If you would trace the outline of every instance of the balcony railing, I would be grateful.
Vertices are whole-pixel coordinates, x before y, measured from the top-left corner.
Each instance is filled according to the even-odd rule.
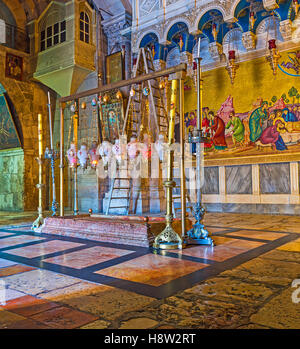
[[[29,53],[29,38],[26,32],[23,30],[15,26],[6,23],[5,26],[6,38],[5,43],[1,43],[3,45],[10,48],[28,53]]]

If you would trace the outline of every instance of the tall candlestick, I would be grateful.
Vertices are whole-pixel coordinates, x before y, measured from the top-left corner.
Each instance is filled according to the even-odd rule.
[[[48,108],[49,120],[50,136],[50,142],[51,150],[53,150],[53,142],[52,125],[52,121],[51,106],[50,93],[48,90]]]
[[[39,152],[39,156],[40,160],[42,158],[43,148],[43,134],[42,119],[42,115],[40,114],[38,114],[38,136]]]

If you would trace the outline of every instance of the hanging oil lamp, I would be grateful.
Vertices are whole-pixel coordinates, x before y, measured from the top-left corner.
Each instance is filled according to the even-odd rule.
[[[271,67],[273,71],[273,75],[276,75],[278,66],[279,60],[281,56],[278,52],[275,39],[272,39],[268,41],[269,47],[269,54],[266,58],[266,59],[270,64]]]
[[[298,2],[298,0],[293,0],[293,5],[296,16],[297,15],[299,10],[299,6],[300,6]]]
[[[116,94],[116,98],[119,100],[121,100],[123,96],[122,95],[121,91],[119,89]]]
[[[81,109],[85,110],[86,108],[86,102],[83,101],[81,104]]]
[[[97,106],[97,99],[95,98],[93,98],[91,102],[91,104],[93,107]]]
[[[228,62],[226,68],[229,74],[232,86],[234,84],[234,80],[236,75],[236,72],[239,67],[240,66],[236,63],[236,59],[235,50],[232,50],[228,52]]]
[[[103,102],[106,103],[109,101],[109,97],[106,93],[103,97]]]
[[[217,28],[217,26],[214,22],[212,25],[212,33],[214,40],[215,41],[216,41],[218,33]]]

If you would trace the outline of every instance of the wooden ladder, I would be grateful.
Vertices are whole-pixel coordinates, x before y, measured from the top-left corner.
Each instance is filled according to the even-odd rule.
[[[142,106],[143,90],[148,87],[149,91],[149,96],[148,94],[149,102],[150,114],[152,117],[154,122],[154,126],[157,134],[162,133],[167,134],[169,121],[163,98],[162,93],[159,87],[159,79],[152,79],[141,84],[137,87],[131,85],[131,91],[135,91],[135,94],[130,94],[125,114],[125,117],[123,129],[123,135],[130,132],[136,134],[137,138],[139,138],[142,124]],[[133,77],[153,73],[155,70],[153,62],[152,51],[148,48],[141,48],[139,51],[136,64],[133,73]]]

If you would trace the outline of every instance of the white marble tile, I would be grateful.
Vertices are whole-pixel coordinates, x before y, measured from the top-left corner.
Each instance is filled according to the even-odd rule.
[[[4,259],[0,258],[0,268],[10,267],[11,266],[17,264],[17,263]]]
[[[33,295],[36,295],[40,293],[49,291],[75,284],[81,281],[80,279],[72,277],[59,274],[51,271],[45,270],[35,270],[24,273],[5,277],[5,282],[7,287],[26,293]]]

